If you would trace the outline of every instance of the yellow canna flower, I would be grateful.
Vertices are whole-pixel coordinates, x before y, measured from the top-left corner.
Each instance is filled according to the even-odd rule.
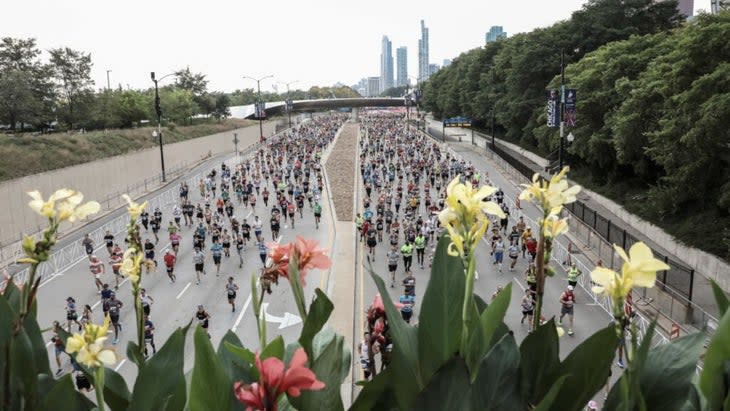
[[[82,334],[75,333],[66,340],[66,352],[70,354],[77,353],[76,360],[88,367],[97,367],[113,365],[117,360],[115,352],[111,349],[105,348],[103,344],[107,337],[107,332],[109,325],[109,317],[106,316],[102,327],[92,323],[86,324]]]
[[[130,215],[133,220],[137,220],[142,212],[146,207],[148,203],[147,201],[143,202],[142,204],[138,204],[132,201],[128,194],[121,195],[128,204],[128,211]]]
[[[98,213],[100,206],[98,202],[92,201],[86,203],[80,206],[79,205],[83,199],[83,194],[79,192],[76,192],[67,198],[58,205],[58,217],[59,221],[67,220],[72,223],[85,218],[89,215]]]
[[[136,248],[131,247],[124,252],[122,264],[120,268],[120,272],[125,276],[129,277],[130,281],[134,284],[138,283],[140,278],[141,270],[141,266],[143,259],[143,255],[137,252]]]
[[[496,215],[503,219],[504,214],[500,207],[493,202],[483,201],[497,190],[492,187],[486,186],[476,189],[469,184],[462,184],[458,175],[447,186],[446,206],[438,215],[441,225],[448,230],[451,240],[448,250],[449,255],[464,257],[466,252],[474,249],[477,242],[481,239],[489,224],[486,214]]]
[[[553,239],[564,233],[568,231],[568,226],[567,219],[563,218],[563,219],[558,218],[557,215],[552,214],[544,220],[543,229],[543,233],[545,237]]]
[[[55,205],[53,200],[49,199],[48,201],[44,201],[40,192],[36,190],[27,193],[32,199],[28,204],[30,208],[38,214],[45,217],[50,218],[54,218],[56,215]]]
[[[621,247],[613,246],[625,262],[622,266],[621,274],[604,267],[596,267],[591,273],[591,278],[597,285],[592,288],[593,293],[606,295],[612,299],[616,312],[623,308],[623,302],[626,296],[635,287],[654,287],[657,271],[668,270],[669,266],[654,257],[650,249],[642,241],[633,245],[629,252],[630,258]]]
[[[633,244],[629,251],[628,257],[624,250],[614,244],[614,248],[624,261],[622,268],[623,276],[631,277],[634,285],[641,287],[653,287],[656,279],[656,272],[667,270],[670,268],[667,264],[653,257],[651,249],[642,242],[638,242]]]
[[[538,173],[533,174],[532,184],[521,184],[525,188],[519,196],[520,200],[535,201],[544,211],[548,211],[552,215],[558,215],[561,210],[563,205],[576,201],[576,195],[580,192],[581,187],[577,185],[569,186],[565,177],[570,167],[564,167],[561,172],[552,176],[549,182],[541,179]]]
[[[563,328],[563,327],[556,325],[556,331],[559,338],[564,336],[565,332]]]

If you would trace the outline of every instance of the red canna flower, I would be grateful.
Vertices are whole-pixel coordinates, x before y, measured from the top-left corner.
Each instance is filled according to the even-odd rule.
[[[269,256],[272,261],[272,268],[277,269],[280,275],[288,279],[288,270],[289,262],[293,247],[292,244],[287,244],[283,245],[278,243],[273,242],[266,245],[269,249]]]
[[[302,390],[320,390],[326,386],[322,381],[317,380],[316,376],[310,369],[306,368],[307,355],[303,348],[299,348],[295,352],[289,364],[288,370],[281,359],[270,357],[262,361],[257,353],[255,359],[255,365],[259,372],[259,382],[247,385],[237,381],[234,385],[234,394],[241,403],[247,406],[247,411],[259,410],[264,411],[276,411],[278,399],[281,394],[286,393],[293,397],[298,397]]]
[[[308,270],[316,268],[323,269],[329,268],[332,264],[332,262],[325,252],[328,250],[317,248],[319,242],[315,240],[308,240],[300,236],[297,236],[293,247],[298,257],[298,266],[303,285],[306,285],[305,280],[305,276]]]

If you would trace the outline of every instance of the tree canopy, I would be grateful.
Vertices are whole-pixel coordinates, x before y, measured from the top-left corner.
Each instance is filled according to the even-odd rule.
[[[560,88],[560,53],[565,52],[565,87],[577,89],[577,126],[569,130],[575,135],[575,141],[567,147],[567,161],[577,172],[573,174],[580,182],[625,204],[627,208],[661,225],[685,241],[728,259],[730,240],[730,131],[727,126],[730,108],[730,11],[714,15],[700,15],[690,22],[681,24],[673,2],[594,0],[587,4],[570,19],[545,28],[503,39],[463,54],[423,84],[425,108],[438,117],[465,115],[476,119],[479,126],[490,126],[493,114],[498,135],[555,159],[559,142],[558,129],[546,127],[546,90]]]

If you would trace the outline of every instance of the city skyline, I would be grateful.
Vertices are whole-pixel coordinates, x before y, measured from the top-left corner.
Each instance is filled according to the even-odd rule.
[[[456,0],[449,7],[471,10],[456,21],[437,4],[411,5],[374,0],[372,7],[364,8],[331,0],[314,0],[308,3],[286,2],[283,8],[260,3],[241,4],[212,0],[193,11],[169,0],[150,2],[132,0],[122,3],[103,4],[89,0],[62,2],[47,0],[28,0],[7,3],[3,11],[10,16],[33,16],[32,23],[26,18],[5,19],[0,37],[35,38],[46,62],[50,48],[66,47],[92,54],[92,77],[96,88],[105,88],[108,69],[112,87],[148,88],[153,86],[148,73],[154,71],[163,75],[186,67],[206,75],[211,90],[226,91],[256,87],[255,83],[242,77],[275,76],[261,83],[262,90],[270,91],[276,83],[297,80],[296,88],[307,89],[313,85],[326,86],[339,82],[350,85],[379,72],[379,39],[387,32],[391,42],[408,48],[408,61],[417,62],[420,19],[429,27],[429,64],[456,58],[462,53],[484,45],[484,34],[488,27],[484,17],[509,29],[510,35],[552,25],[556,22],[570,18],[571,13],[581,8],[587,0],[569,0],[557,3],[530,0],[520,3],[505,2],[485,4]],[[710,10],[710,0],[694,0],[694,10]],[[418,78],[418,64],[412,62],[407,76]]]
[[[384,35],[381,42],[380,77],[380,93],[394,86],[394,71],[393,66],[392,43],[388,38],[388,36]]]

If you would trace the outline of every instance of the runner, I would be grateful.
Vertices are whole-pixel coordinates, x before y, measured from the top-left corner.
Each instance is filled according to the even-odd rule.
[[[573,263],[567,272],[567,280],[569,285],[575,288],[577,284],[578,277],[582,274],[581,270],[577,268],[577,266],[575,262],[573,262]]]
[[[265,245],[263,241],[259,241],[258,245],[259,253],[260,258],[262,262],[262,265],[265,269],[266,265],[266,262],[268,250],[267,246]]]
[[[210,314],[205,311],[203,305],[199,305],[195,316],[199,324],[207,334],[210,339],[211,337],[209,331],[208,333]]]
[[[67,329],[70,334],[71,332],[71,327],[72,323],[77,323],[79,331],[81,331],[82,327],[81,323],[78,320],[78,316],[76,304],[74,297],[68,297],[66,301],[66,309]]]
[[[149,240],[151,239],[146,239],[143,246],[145,254],[144,264],[146,268],[146,272],[149,273],[157,268],[157,263],[155,259],[155,245]]]
[[[532,327],[534,307],[534,302],[533,295],[530,289],[526,289],[523,297],[521,303],[522,315],[521,324],[524,324],[526,318],[528,322],[528,333],[532,331],[531,327]]]
[[[573,292],[573,286],[569,285],[566,289],[561,295],[559,300],[561,304],[561,313],[559,318],[558,325],[562,325],[562,320],[565,315],[569,315],[569,322],[568,335],[571,336],[575,333],[573,332],[574,318],[574,312],[575,296]]]
[[[104,238],[105,243],[109,254],[111,256],[113,252],[114,239],[114,235],[112,234],[110,230],[106,230],[106,232]]]
[[[146,293],[146,289],[142,288],[140,290],[140,299],[143,310],[145,316],[149,316],[150,314],[150,306],[154,303],[154,299],[149,295]]]
[[[105,271],[105,267],[102,261],[95,255],[91,255],[90,258],[89,268],[91,273],[94,278],[94,281],[97,288],[98,293],[100,293],[103,284],[100,278],[102,273]]]
[[[152,349],[153,356],[156,352],[156,347],[154,341],[154,332],[155,328],[154,325],[150,319],[148,314],[144,314],[144,340],[145,344],[144,351],[144,355],[145,359],[148,358],[148,352],[147,345],[151,345]]]
[[[60,336],[61,325],[57,320],[53,322],[52,330],[53,334],[51,338],[54,348],[55,359],[57,366],[56,376],[58,376],[62,373],[61,358],[60,360],[61,354],[65,353],[65,346],[63,340]]]
[[[114,337],[113,344],[117,345],[118,341],[118,333],[121,332],[122,328],[121,324],[119,322],[120,310],[123,305],[121,301],[117,300],[114,292],[112,292],[109,299],[108,304],[110,321],[113,326],[114,332]]]
[[[315,202],[313,206],[312,205],[314,215],[315,223],[315,228],[318,229],[322,213],[322,208],[319,202]]]
[[[409,272],[411,267],[412,261],[413,246],[407,239],[405,243],[400,250],[403,257],[404,266],[405,272]]]
[[[232,312],[235,312],[235,303],[236,293],[239,288],[233,281],[233,277],[229,277],[225,288],[226,290],[228,301],[232,308]]]
[[[505,246],[504,242],[500,236],[497,241],[494,247],[494,262],[498,267],[498,271],[502,274],[503,254],[504,256]]]
[[[395,280],[395,276],[397,268],[397,265],[400,255],[395,245],[392,245],[390,251],[388,251],[387,256],[388,266],[388,270],[391,276],[391,288],[394,288]]]
[[[201,274],[205,275],[204,265],[205,255],[200,248],[195,248],[192,259],[194,264],[194,267],[196,275],[196,285],[199,285],[201,280]]]
[[[417,255],[417,262],[422,270],[424,267],[424,256],[426,244],[426,239],[423,233],[419,233],[416,237],[414,242]]]
[[[91,256],[92,255],[94,251],[95,245],[93,241],[90,237],[88,233],[86,233],[81,243],[84,248],[87,255],[87,256]]]
[[[113,272],[115,279],[115,290],[118,290],[121,276],[120,269],[122,265],[123,261],[123,254],[119,252],[114,251],[111,256],[109,263]]]
[[[214,264],[216,267],[216,276],[219,276],[220,271],[220,267],[223,247],[219,242],[217,238],[216,238],[213,243],[210,249],[212,256]]]
[[[163,258],[166,267],[166,271],[171,283],[176,283],[176,276],[174,273],[174,268],[176,261],[176,254],[170,250],[166,250],[165,255]]]

